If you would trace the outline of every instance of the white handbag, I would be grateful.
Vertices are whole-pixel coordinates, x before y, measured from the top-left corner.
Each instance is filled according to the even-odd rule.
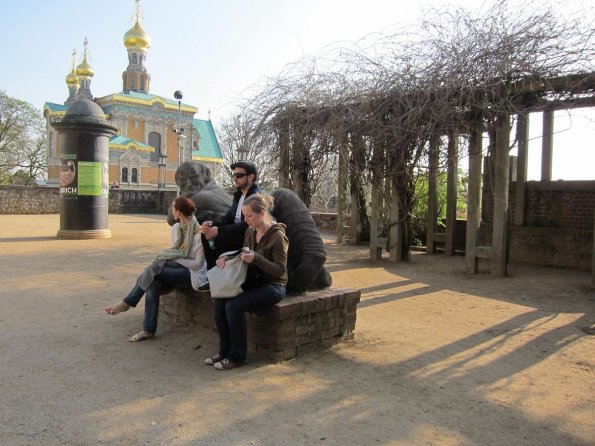
[[[245,282],[246,278],[248,265],[241,259],[242,249],[239,250],[226,252],[220,255],[219,258],[224,257],[226,258],[224,269],[216,266],[207,271],[207,275],[210,288],[210,293],[212,298],[231,298],[236,296],[243,292],[241,285]]]

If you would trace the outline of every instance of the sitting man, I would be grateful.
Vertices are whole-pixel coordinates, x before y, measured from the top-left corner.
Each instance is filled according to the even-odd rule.
[[[287,264],[288,273],[287,294],[298,294],[308,290],[313,290],[330,287],[332,283],[332,277],[324,264],[326,260],[326,252],[323,241],[309,210],[297,195],[292,190],[280,188],[273,192],[274,206],[272,213],[277,222],[286,224],[286,234],[289,240]]]
[[[233,171],[232,176],[236,191],[233,196],[233,202],[226,214],[221,217],[202,222],[203,238],[203,244],[208,268],[215,266],[216,261],[220,254],[224,252],[240,249],[243,245],[247,225],[244,221],[244,217],[242,213],[242,204],[245,198],[254,194],[261,192],[261,190],[257,183],[257,167],[253,162],[247,161],[239,161],[230,165]]]

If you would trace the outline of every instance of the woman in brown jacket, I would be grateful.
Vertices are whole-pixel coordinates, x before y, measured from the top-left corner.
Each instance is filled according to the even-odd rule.
[[[205,364],[212,365],[219,370],[228,370],[244,365],[247,355],[247,328],[245,312],[262,309],[275,304],[285,296],[287,279],[287,260],[288,240],[285,234],[285,225],[277,223],[272,219],[269,210],[272,206],[273,200],[270,195],[256,194],[248,197],[244,200],[242,209],[248,228],[245,233],[244,246],[250,249],[242,254],[242,260],[248,264],[247,280],[242,286],[243,292],[236,297],[213,299],[214,317],[219,337],[219,353],[206,359]],[[217,267],[225,268],[225,257],[217,259]]]

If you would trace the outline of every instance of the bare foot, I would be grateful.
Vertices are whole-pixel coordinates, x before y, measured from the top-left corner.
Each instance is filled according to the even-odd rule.
[[[115,315],[119,313],[127,311],[130,307],[129,305],[122,301],[117,304],[112,306],[109,306],[105,308],[105,312],[110,315]]]

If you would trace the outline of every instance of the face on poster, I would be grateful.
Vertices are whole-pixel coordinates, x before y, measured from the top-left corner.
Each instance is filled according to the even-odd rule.
[[[76,177],[76,165],[74,159],[62,159],[60,169],[60,187],[65,188],[74,186],[75,181]]]

